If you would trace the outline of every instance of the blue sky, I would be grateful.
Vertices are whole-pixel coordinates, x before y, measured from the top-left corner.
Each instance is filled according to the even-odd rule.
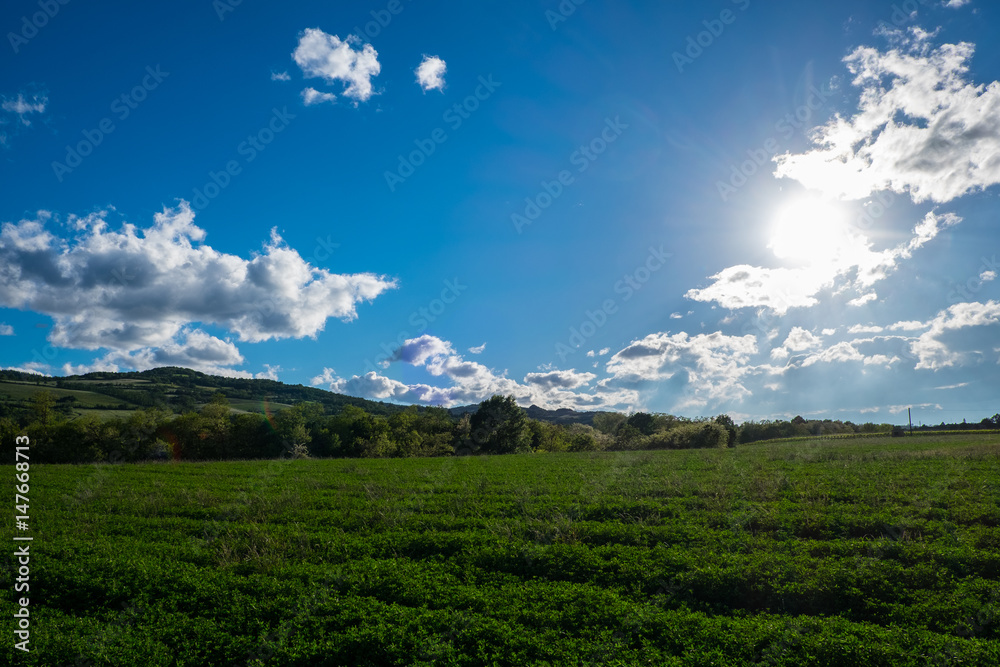
[[[0,48],[0,366],[57,375],[178,365],[218,374],[275,378],[383,400],[458,405],[512,392],[523,405],[763,417],[802,416],[901,422],[909,405],[924,423],[982,418],[1000,410],[1000,290],[996,220],[1000,159],[999,8],[977,0],[817,3],[722,0],[710,3],[494,2],[444,5],[413,0],[330,3],[210,2],[140,3],[6,2]]]

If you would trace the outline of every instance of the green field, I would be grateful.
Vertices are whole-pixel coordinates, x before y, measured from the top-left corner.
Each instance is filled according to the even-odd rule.
[[[1000,665],[1000,435],[798,442],[742,446],[735,449],[370,460],[320,460],[31,467],[33,532],[31,587],[32,653],[17,656],[24,665],[801,665]],[[14,608],[8,595],[2,612],[9,620]]]

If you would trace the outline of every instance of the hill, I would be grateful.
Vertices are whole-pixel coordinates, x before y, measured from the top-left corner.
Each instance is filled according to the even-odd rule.
[[[0,371],[0,415],[16,413],[37,392],[47,390],[54,396],[61,411],[68,415],[79,415],[97,412],[106,416],[119,415],[142,408],[157,407],[179,413],[194,409],[209,402],[214,395],[221,393],[225,395],[234,409],[247,412],[266,412],[309,401],[322,404],[327,414],[337,414],[350,404],[374,415],[390,415],[408,408],[403,406],[348,396],[313,387],[286,384],[275,380],[230,378],[210,375],[179,367],[164,367],[140,372],[99,372],[63,377],[46,377],[14,371]]]
[[[263,413],[307,402],[323,404],[326,414],[339,414],[347,404],[359,407],[370,414],[388,416],[412,407],[349,396],[314,387],[287,384],[269,379],[246,379],[215,376],[180,367],[163,367],[139,372],[99,372],[63,377],[47,377],[15,371],[0,371],[0,416],[16,412],[24,407],[24,402],[37,392],[47,390],[52,393],[61,409],[66,415],[99,414],[107,416],[121,416],[136,409],[158,407],[179,413],[195,409],[209,402],[215,394],[222,393],[228,398],[231,406],[238,411]],[[561,425],[578,424],[592,425],[597,412],[579,412],[569,409],[549,410],[533,405],[526,409],[528,418]],[[449,409],[450,414],[457,418],[466,413],[474,413],[480,406],[474,404]],[[424,406],[415,406],[419,412],[424,410]]]

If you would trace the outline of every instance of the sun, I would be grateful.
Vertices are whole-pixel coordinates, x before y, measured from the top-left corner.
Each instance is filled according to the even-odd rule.
[[[796,263],[811,265],[832,262],[847,242],[848,228],[847,216],[840,205],[817,196],[805,195],[796,198],[783,205],[777,212],[769,231],[770,239],[767,247],[772,250],[776,257]]]

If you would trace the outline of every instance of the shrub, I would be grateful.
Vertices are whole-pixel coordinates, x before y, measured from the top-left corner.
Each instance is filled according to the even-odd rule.
[[[726,428],[720,424],[713,422],[701,422],[681,425],[667,431],[662,431],[655,433],[648,438],[648,449],[680,449],[703,448],[723,448],[728,446],[728,434]]]

